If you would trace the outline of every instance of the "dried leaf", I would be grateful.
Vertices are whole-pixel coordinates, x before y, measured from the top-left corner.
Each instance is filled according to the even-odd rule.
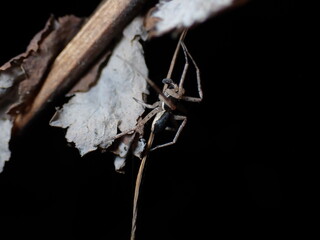
[[[82,20],[73,16],[67,16],[56,20],[51,16],[42,30],[34,36],[29,45],[26,52],[12,59],[0,68],[0,109],[1,133],[0,148],[1,152],[0,161],[0,166],[10,158],[10,152],[8,146],[13,125],[12,123],[16,115],[23,111],[27,111],[29,106],[40,87],[45,76],[51,64],[55,58],[63,48],[72,38],[80,28],[82,24]]]
[[[141,133],[136,132],[136,133],[129,135],[125,135],[119,139],[119,140],[116,146],[111,150],[116,156],[114,160],[114,162],[115,170],[120,173],[124,173],[124,169],[126,162],[127,157],[130,152],[131,152],[133,156],[140,158],[142,158],[142,154],[144,150],[146,145],[146,141],[142,137],[143,134]]]
[[[0,161],[0,173],[2,172],[5,161],[8,161],[10,157],[9,142],[11,135],[12,122],[8,119],[0,119]]]
[[[28,57],[23,61],[22,66],[25,73],[28,78],[20,83],[19,88],[19,99],[14,107],[10,112],[10,114],[15,114],[16,111],[27,111],[28,107],[33,99],[35,94],[39,90],[39,86],[45,78],[46,74],[52,63],[57,56],[61,51],[74,36],[79,30],[82,25],[82,19],[72,16],[67,16],[61,18],[57,20],[52,21],[52,26],[51,30],[39,45],[39,49],[35,52],[32,51]]]
[[[23,98],[19,93],[21,92],[20,87],[20,83],[28,78],[28,76],[24,69],[23,65],[27,60],[30,55],[34,54],[39,51],[41,41],[52,31],[52,27],[54,24],[54,18],[50,17],[45,26],[44,29],[34,36],[29,45],[25,53],[21,54],[14,58],[9,61],[0,68],[0,112],[2,117],[7,111],[19,102],[21,102],[20,97]]]
[[[126,160],[128,155],[131,150],[133,143],[136,142],[136,133],[132,134],[123,136],[119,141],[114,148],[116,149],[112,149],[111,152],[115,154],[114,163],[115,171],[119,172],[120,173],[125,173],[124,168],[126,164]]]
[[[146,28],[150,31],[150,36],[158,36],[173,30],[175,29],[188,28],[194,25],[194,24],[203,22],[213,15],[215,15],[221,11],[234,5],[244,2],[245,0],[180,0],[161,0],[147,17],[145,21]]]
[[[143,54],[143,50],[137,37],[143,33],[141,18],[136,18],[123,32],[123,37],[116,47],[106,66],[102,71],[96,85],[87,92],[83,93],[78,93],[56,113],[50,123],[53,126],[67,128],[66,139],[70,142],[74,142],[81,155],[83,155],[98,148],[106,149],[113,143],[110,139],[115,136],[119,130],[122,132],[132,128],[136,125],[137,120],[144,110],[143,106],[135,101],[133,98],[137,98],[142,102],[143,94],[147,93],[147,85],[144,77],[147,76],[147,69]],[[139,71],[145,76],[141,76],[135,69],[139,69]]]

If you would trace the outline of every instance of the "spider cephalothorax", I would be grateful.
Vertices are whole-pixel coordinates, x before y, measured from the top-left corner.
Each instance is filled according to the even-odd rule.
[[[164,84],[166,84],[167,87],[166,88],[164,91],[164,95],[168,98],[174,99],[178,99],[177,100],[182,98],[185,92],[182,86],[180,86],[173,81],[172,79],[166,78],[162,80],[163,85]]]

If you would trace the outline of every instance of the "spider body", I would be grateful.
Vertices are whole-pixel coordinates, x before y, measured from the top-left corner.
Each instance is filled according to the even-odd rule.
[[[175,107],[179,100],[175,97],[171,95],[172,93],[177,94],[179,91],[179,86],[175,83],[174,83],[172,79],[166,78],[162,80],[162,84],[167,84],[167,88],[168,89],[164,90],[163,95],[169,100],[170,100],[171,105],[168,105],[165,101],[161,101],[161,97],[160,99],[161,107],[160,105],[161,111],[156,114],[152,123],[151,130],[154,134],[157,134],[165,130],[167,125],[168,125],[168,121],[173,119],[173,112],[175,109]]]

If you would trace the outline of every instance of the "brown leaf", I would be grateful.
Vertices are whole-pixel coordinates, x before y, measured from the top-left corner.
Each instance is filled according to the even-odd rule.
[[[83,20],[73,16],[62,17],[57,20],[51,16],[47,22],[43,30],[34,36],[27,48],[26,52],[19,55],[9,61],[0,68],[0,118],[1,134],[0,148],[1,152],[0,157],[0,173],[5,161],[9,160],[10,156],[9,143],[11,136],[13,121],[17,114],[22,111],[27,111],[30,104],[40,88],[43,81],[53,61],[59,53],[78,31],[82,25]]]
[[[22,65],[25,60],[34,52],[38,51],[41,40],[46,37],[51,30],[53,24],[54,18],[50,17],[45,26],[43,30],[42,30],[37,34],[34,37],[27,48],[26,52],[19,55],[15,57],[3,65],[0,69],[0,113],[1,115],[7,112],[7,111],[12,105],[16,104],[19,98],[19,85],[23,80],[27,79],[27,75]]]
[[[66,16],[57,20],[50,18],[46,26],[47,31],[41,31],[42,39],[37,35],[31,42],[28,48],[28,56],[22,61],[21,67],[25,73],[26,79],[20,83],[18,93],[18,98],[14,106],[10,109],[9,114],[14,115],[18,112],[27,111],[29,104],[33,99],[36,93],[39,89],[53,61],[60,52],[79,30],[82,24],[82,20],[73,16]]]

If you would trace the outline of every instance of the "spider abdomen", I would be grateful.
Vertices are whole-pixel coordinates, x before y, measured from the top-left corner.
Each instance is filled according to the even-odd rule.
[[[167,123],[170,117],[171,113],[167,111],[163,111],[159,113],[155,116],[155,118],[153,122],[152,129],[155,134],[156,134],[164,130],[167,125]]]

